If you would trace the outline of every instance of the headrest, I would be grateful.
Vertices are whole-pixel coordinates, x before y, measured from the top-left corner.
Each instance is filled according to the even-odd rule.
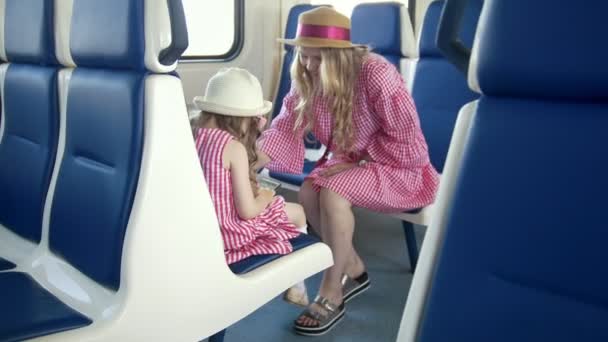
[[[297,30],[298,26],[298,19],[300,14],[307,11],[315,8],[319,6],[319,5],[302,4],[298,4],[293,6],[290,10],[288,16],[285,28],[285,32],[284,39],[292,39],[296,37]],[[293,49],[293,45],[283,44],[285,49],[285,50],[289,50]]]
[[[93,0],[87,1],[61,0],[58,16],[57,35],[57,55],[60,63],[66,66],[72,66],[142,70],[146,69],[155,72],[169,72],[175,69],[178,59],[187,47],[188,41],[185,18],[181,0]]]
[[[0,59],[11,62],[48,65],[56,63],[54,47],[54,34],[53,30],[54,14],[54,0],[20,0],[16,1],[0,1],[0,46]]]
[[[415,41],[412,26],[407,7],[400,3],[394,2],[387,2],[383,3],[365,3],[357,5],[353,10],[351,17],[352,27],[352,38],[354,43],[370,45],[377,53],[384,55],[388,54],[392,55],[412,57],[416,57]]]
[[[556,6],[555,2],[549,0],[521,1],[490,1],[486,3],[482,14],[469,69],[469,83],[472,89],[476,89],[487,95],[571,99],[589,99],[608,98],[608,46],[605,42],[607,30],[605,17],[608,12],[608,1],[594,1],[592,5],[587,2],[573,2],[566,6]]]
[[[421,57],[443,57],[437,46],[436,42],[438,26],[445,1],[440,0],[432,2],[429,6],[425,15],[419,39],[419,52]],[[467,7],[461,23],[459,37],[462,43],[468,48],[472,48],[479,16],[483,5],[483,0],[468,0]]]

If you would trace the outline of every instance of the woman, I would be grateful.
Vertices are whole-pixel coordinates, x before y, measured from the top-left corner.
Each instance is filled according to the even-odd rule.
[[[296,56],[291,68],[292,88],[284,99],[281,112],[261,138],[259,155],[260,161],[270,169],[281,172],[301,173],[304,159],[303,135],[310,130],[327,147],[332,157],[324,156],[302,185],[299,195],[299,199],[313,228],[331,248],[334,256],[334,266],[325,271],[317,299],[295,320],[295,332],[308,335],[321,335],[328,331],[344,316],[344,302],[370,286],[364,264],[351,243],[355,225],[352,206],[385,212],[397,212],[425,206],[433,202],[438,185],[438,174],[429,161],[427,144],[422,133],[415,107],[398,70],[381,56],[369,52],[368,47],[352,44],[350,40],[350,20],[329,7],[320,7],[300,14],[296,39],[281,41],[296,46]]]

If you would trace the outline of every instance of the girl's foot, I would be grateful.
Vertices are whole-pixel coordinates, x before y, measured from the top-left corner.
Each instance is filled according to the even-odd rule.
[[[290,288],[284,293],[283,298],[286,302],[299,306],[305,307],[309,305],[309,300],[306,288],[304,282],[302,282],[295,285]]]

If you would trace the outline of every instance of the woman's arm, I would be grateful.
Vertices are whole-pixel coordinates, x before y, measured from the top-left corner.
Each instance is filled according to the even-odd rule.
[[[275,192],[267,189],[260,189],[258,197],[254,197],[249,177],[249,164],[245,147],[240,142],[232,140],[226,147],[224,152],[225,160],[228,162],[231,173],[232,186],[235,204],[239,216],[243,219],[250,219],[255,217],[263,211],[273,199]]]
[[[262,151],[258,148],[256,148],[257,160],[254,164],[253,167],[256,171],[262,168],[271,161],[271,159],[266,153]],[[257,143],[261,145],[261,142]]]
[[[375,62],[366,73],[366,83],[368,95],[368,103],[373,108],[374,114],[380,121],[382,128],[366,149],[371,161],[400,168],[418,168],[429,164],[428,148],[422,132],[416,108],[401,76],[395,68],[387,62]]]
[[[293,173],[301,173],[303,169],[305,150],[303,138],[304,132],[303,128],[294,129],[297,114],[295,108],[298,97],[293,87],[285,97],[279,115],[271,121],[271,125],[262,135],[258,142],[259,150],[258,156],[261,161],[256,166],[262,165],[268,167],[271,171]]]

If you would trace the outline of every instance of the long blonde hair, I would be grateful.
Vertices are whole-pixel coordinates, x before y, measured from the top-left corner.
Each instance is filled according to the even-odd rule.
[[[320,48],[321,58],[321,63],[319,67],[320,82],[315,83],[312,76],[300,62],[300,52],[298,48],[291,66],[291,78],[295,85],[296,90],[299,96],[299,101],[295,108],[297,115],[294,130],[304,125],[305,131],[311,131],[313,121],[312,104],[315,97],[320,95],[329,99],[330,108],[334,118],[334,130],[332,138],[333,147],[342,152],[352,151],[355,132],[353,126],[352,116],[356,84],[363,59],[369,51],[369,47],[363,46],[341,49],[333,48]]]
[[[245,146],[247,153],[249,165],[249,177],[254,196],[258,196],[258,190],[256,172],[252,166],[258,161],[256,150],[256,141],[261,133],[258,127],[257,121],[251,117],[243,117],[222,115],[203,111],[200,116],[195,126],[195,131],[213,118],[217,127],[229,133]],[[242,128],[244,120],[248,120],[247,124],[247,128],[244,132]]]

